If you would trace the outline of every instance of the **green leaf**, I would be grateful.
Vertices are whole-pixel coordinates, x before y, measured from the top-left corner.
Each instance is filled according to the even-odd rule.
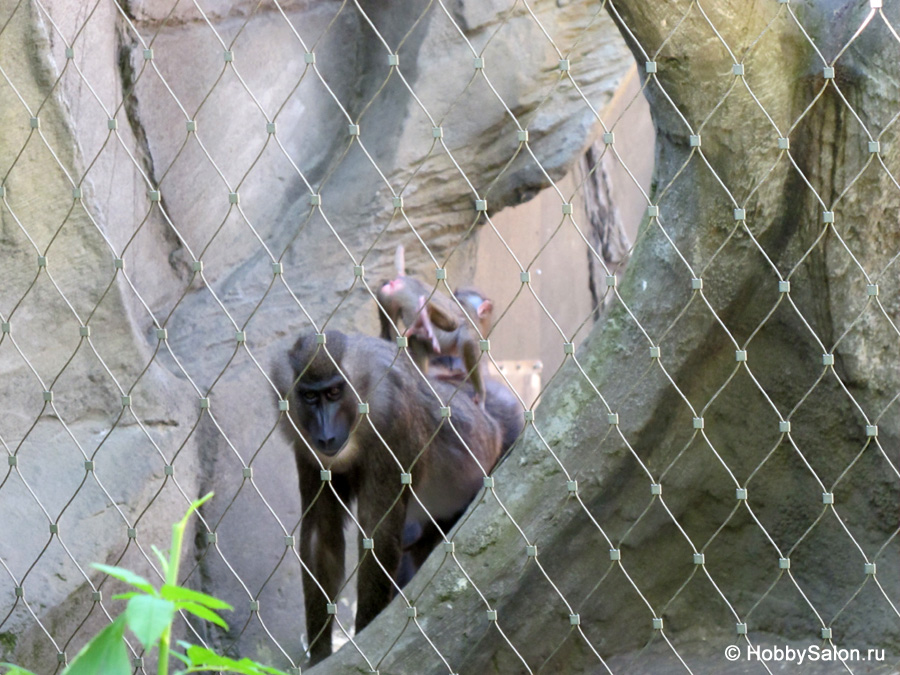
[[[6,675],[36,675],[32,672],[24,669],[13,664],[4,662],[0,662],[0,667],[4,667],[9,669]]]
[[[94,563],[93,567],[115,578],[150,594],[157,594],[152,585],[145,579],[139,575],[127,569],[123,568]]]
[[[135,592],[130,592],[119,594],[112,595],[112,599],[117,600],[128,600],[133,597],[138,596],[144,594],[134,591]]]
[[[93,637],[63,672],[64,675],[129,675],[133,672],[123,637],[125,628],[125,619],[123,614]]]
[[[161,587],[160,592],[161,597],[175,602],[184,601],[196,603],[213,609],[233,610],[232,606],[226,602],[215,597],[190,589],[172,585],[166,584]]]
[[[259,664],[245,657],[239,661],[222,656],[206,648],[195,646],[188,647],[187,653],[193,668],[199,667],[221,672],[236,673],[243,675],[260,675],[266,671],[260,669]]]
[[[210,650],[202,646],[191,645],[185,650],[192,666],[228,666],[232,659],[221,656]]]
[[[175,611],[175,603],[153,596],[139,595],[129,600],[124,616],[129,628],[141,642],[145,649],[149,650],[159,639],[163,633],[170,625],[173,619]]]
[[[155,545],[151,545],[151,549],[157,558],[160,563],[163,573],[164,578],[168,575],[169,561],[164,555]]]
[[[262,665],[248,658],[243,658],[238,661],[218,654],[209,649],[180,642],[182,646],[186,651],[190,665],[188,672],[201,672],[205,670],[217,672],[237,673],[241,675],[289,675],[283,671]]]
[[[181,601],[177,603],[177,607],[200,618],[215,624],[227,630],[229,625],[213,611],[197,603]]]
[[[210,492],[199,499],[192,502],[189,507],[182,520],[178,523],[183,529],[192,513],[197,510],[206,502],[212,498],[215,493]]]

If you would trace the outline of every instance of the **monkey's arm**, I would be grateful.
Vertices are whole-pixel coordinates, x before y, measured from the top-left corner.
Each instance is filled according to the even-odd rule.
[[[484,411],[486,398],[486,390],[479,362],[479,353],[480,349],[477,341],[466,331],[460,333],[460,346],[459,351],[468,377],[473,385],[475,393],[474,400]]]
[[[429,317],[429,312],[425,302],[425,296],[420,296],[418,300],[419,304],[415,314],[415,319],[407,329],[404,334],[408,337],[416,337],[430,345],[433,352],[439,354],[441,351],[439,341],[435,334],[434,327]]]
[[[344,578],[345,543],[343,529],[344,511],[328,484],[320,480],[318,466],[303,466],[300,472],[300,487],[303,516],[300,535],[300,557],[310,571],[303,570],[303,585],[309,650],[312,663],[316,663],[330,655],[332,650],[331,629],[333,616],[327,613],[327,603],[335,602],[340,585]],[[334,485],[339,494],[344,491],[339,479]],[[309,452],[304,448],[299,448],[298,452]]]
[[[382,339],[391,340],[396,333],[395,327],[392,324],[392,320],[395,324],[400,313],[395,311],[393,300],[384,291],[384,286],[376,292],[376,299],[379,305],[378,314],[381,329],[380,336]]]

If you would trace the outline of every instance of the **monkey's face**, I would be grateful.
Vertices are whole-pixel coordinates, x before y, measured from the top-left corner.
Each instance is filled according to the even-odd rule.
[[[306,438],[317,451],[328,457],[333,457],[345,446],[352,432],[356,416],[357,407],[355,399],[348,392],[346,382],[339,376],[325,381],[299,381],[296,386],[298,406],[298,420]]]
[[[390,314],[395,314],[400,311],[403,300],[402,296],[406,291],[407,286],[405,277],[399,277],[392,280],[383,281],[380,286],[377,295],[378,299],[388,312]]]
[[[392,280],[384,281],[381,286],[381,292],[386,295],[390,296],[395,294],[405,287],[403,276]]]

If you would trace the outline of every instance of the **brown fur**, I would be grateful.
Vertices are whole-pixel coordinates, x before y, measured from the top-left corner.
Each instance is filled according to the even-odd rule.
[[[493,418],[480,411],[469,396],[453,397],[451,422],[477,459],[471,457],[446,419],[441,418],[439,403],[427,384],[393,344],[376,338],[329,332],[325,346],[316,345],[314,335],[301,336],[289,353],[287,363],[275,372],[279,387],[289,391],[289,416],[285,416],[285,426],[294,444],[304,516],[301,527],[300,556],[312,575],[303,573],[308,636],[312,661],[317,662],[331,653],[331,616],[326,613],[326,603],[335,601],[344,577],[344,506],[356,498],[359,523],[367,537],[374,538],[374,552],[362,550],[361,534],[356,627],[360,631],[386,606],[394,590],[393,579],[400,563],[402,534],[405,522],[431,523],[400,480],[401,469],[412,474],[412,489],[437,520],[456,517],[482,487],[482,476],[492,469],[500,454],[500,430]],[[333,412],[332,424],[326,432],[319,431],[319,410],[304,397],[314,398]],[[430,383],[446,405],[456,387],[434,379]],[[332,469],[330,485],[319,477],[321,468]],[[338,445],[345,432],[348,439],[339,447],[329,447],[327,438],[335,437]],[[368,416],[358,414],[359,399],[369,404]]]

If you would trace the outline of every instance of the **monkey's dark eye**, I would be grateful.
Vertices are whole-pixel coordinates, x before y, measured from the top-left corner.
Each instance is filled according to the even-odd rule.
[[[327,390],[325,393],[326,398],[330,401],[336,401],[340,399],[342,395],[342,388],[340,385],[336,385]]]
[[[308,404],[313,404],[317,402],[318,398],[318,393],[314,391],[304,391],[301,395],[303,401]]]

